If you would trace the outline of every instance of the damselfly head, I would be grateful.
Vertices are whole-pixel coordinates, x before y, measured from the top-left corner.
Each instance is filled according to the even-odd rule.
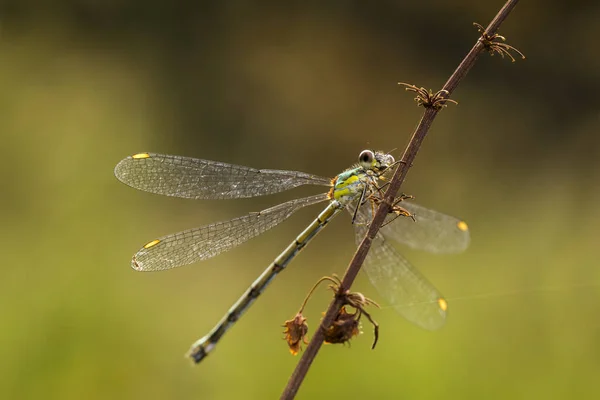
[[[378,168],[376,168],[380,171],[384,171],[389,168],[395,163],[395,159],[391,154],[387,153],[379,152],[375,152],[375,156],[378,161]]]
[[[370,150],[363,150],[359,156],[359,162],[360,166],[367,170],[371,170],[375,172],[383,172],[388,168],[395,163],[395,159],[391,154],[377,151],[377,152]]]

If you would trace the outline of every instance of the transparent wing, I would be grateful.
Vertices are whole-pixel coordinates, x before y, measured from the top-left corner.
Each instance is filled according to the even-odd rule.
[[[223,222],[219,222],[168,235],[152,241],[147,244],[135,254],[132,260],[132,268],[141,271],[154,271],[163,270],[194,263],[198,261],[207,259],[229,250],[279,224],[301,208],[327,200],[327,194],[322,194],[289,201],[265,210]]]
[[[316,176],[300,172],[279,170],[257,169],[219,162],[178,156],[149,153],[141,153],[126,158],[118,163],[114,171],[116,177],[122,182],[137,189],[158,194],[177,197],[197,199],[221,199],[244,198],[265,195],[279,192],[306,184],[331,186],[331,179]]]
[[[380,231],[374,240],[364,264],[364,269],[372,284],[397,312],[409,321],[427,330],[435,330],[440,328],[444,325],[447,313],[447,304],[441,295],[425,277],[390,245]],[[355,236],[357,244],[361,242],[372,219],[371,205],[368,203],[361,207],[355,222]]]
[[[466,223],[454,217],[450,216],[431,210],[408,201],[404,201],[398,204],[414,215],[415,220],[401,216],[383,227],[380,231],[388,238],[407,245],[413,248],[427,251],[433,253],[456,253],[464,251],[468,247],[470,240],[470,234]],[[395,217],[394,215],[389,215],[386,222]]]

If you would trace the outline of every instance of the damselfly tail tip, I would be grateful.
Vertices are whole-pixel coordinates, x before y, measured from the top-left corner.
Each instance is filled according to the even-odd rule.
[[[216,345],[213,343],[207,343],[202,339],[194,344],[190,350],[186,355],[191,358],[194,362],[196,364],[200,363]]]

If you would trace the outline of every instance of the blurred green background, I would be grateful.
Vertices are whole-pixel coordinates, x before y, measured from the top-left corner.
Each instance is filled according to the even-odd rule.
[[[337,218],[270,288],[202,364],[195,367],[183,356],[192,342],[208,331],[258,274],[316,214],[318,209],[303,210],[279,227],[237,249],[200,264],[159,273],[137,273],[129,267],[130,258],[141,245],[158,236],[262,209],[281,201],[321,190],[308,188],[262,198],[236,201],[188,201],[143,193],[120,184],[113,176],[114,165],[127,155],[147,151],[184,155],[264,168],[293,169],[331,177],[354,162],[362,148],[403,150],[422,112],[396,83],[402,81],[438,90],[478,37],[471,22],[489,23],[503,1],[414,1],[230,2],[38,1],[4,1],[0,4],[0,89],[2,261],[0,272],[0,303],[3,327],[0,332],[0,397],[60,399],[277,399],[299,358],[289,355],[279,326],[294,314],[311,285],[322,275],[343,272],[355,249],[349,218]],[[600,32],[598,2],[534,0],[520,3],[499,32],[529,57],[515,63],[484,54],[453,96],[461,105],[448,107],[437,119],[403,188],[424,205],[468,220],[473,240],[468,252],[450,257],[402,250],[450,301],[450,318],[443,330],[428,333],[406,322],[387,307],[372,313],[381,326],[379,347],[371,352],[371,327],[349,346],[324,346],[299,393],[299,398],[395,399],[590,398],[600,396],[600,273],[598,269],[600,179],[600,56],[596,40]],[[331,294],[321,289],[307,308],[310,329],[315,328]],[[363,275],[353,288],[379,299]]]

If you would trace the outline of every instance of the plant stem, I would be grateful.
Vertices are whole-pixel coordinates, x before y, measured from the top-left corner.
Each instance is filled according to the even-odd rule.
[[[383,223],[405,178],[427,133],[439,111],[435,108],[425,108],[424,113],[415,131],[402,156],[400,165],[396,170],[385,195],[384,202],[379,206],[366,234],[358,248],[344,275],[340,289],[340,294],[349,290],[363,263],[374,239],[379,229]],[[325,329],[331,325],[343,302],[343,296],[336,296],[330,305],[318,328],[291,376],[282,394],[281,399],[286,400],[293,399],[297,393],[311,365],[323,343]],[[447,92],[444,97],[448,98],[474,64],[479,55],[486,48],[479,39],[453,73],[443,87]],[[494,34],[516,5],[519,0],[508,0],[485,30],[488,35]]]

